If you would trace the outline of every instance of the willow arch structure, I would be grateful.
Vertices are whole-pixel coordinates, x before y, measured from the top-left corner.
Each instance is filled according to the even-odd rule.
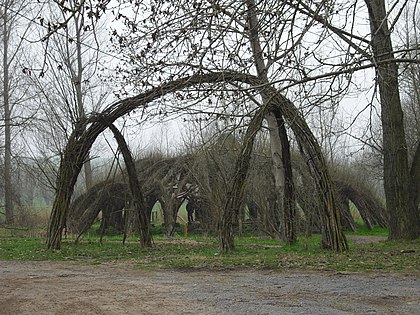
[[[224,71],[205,74],[196,74],[160,85],[136,96],[121,100],[112,104],[101,113],[92,116],[76,124],[75,129],[71,135],[62,156],[57,179],[56,192],[49,223],[47,241],[47,248],[52,249],[60,249],[71,198],[77,178],[84,162],[87,157],[91,147],[99,135],[119,118],[140,107],[145,106],[152,101],[169,93],[181,90],[199,84],[209,84],[221,82],[238,82],[250,85],[261,93],[267,93],[273,101],[269,104],[280,110],[286,122],[290,125],[305,153],[323,203],[322,219],[324,228],[323,246],[336,251],[341,251],[347,249],[347,243],[341,229],[339,212],[331,179],[319,146],[313,134],[293,103],[276,90],[273,86],[260,80],[254,76],[232,71]]]
[[[140,230],[140,241],[142,246],[146,247],[150,247],[152,244],[152,238],[150,224],[150,218],[147,211],[143,194],[137,175],[135,164],[127,144],[123,136],[116,127],[112,124],[110,124],[109,127],[113,134],[123,155],[124,160],[129,180],[129,185],[132,197],[132,202]]]

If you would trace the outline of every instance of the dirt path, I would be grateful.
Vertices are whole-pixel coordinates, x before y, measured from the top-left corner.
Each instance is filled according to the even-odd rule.
[[[10,262],[0,261],[0,314],[172,314],[420,314],[420,283],[418,277],[401,275],[343,274],[326,272],[308,273],[262,271],[258,270],[199,270],[193,271],[169,270],[139,270],[127,263],[118,263],[87,266],[68,262]]]

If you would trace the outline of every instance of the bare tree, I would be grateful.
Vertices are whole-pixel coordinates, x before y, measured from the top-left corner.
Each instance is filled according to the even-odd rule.
[[[410,182],[411,182],[403,117],[398,80],[398,67],[394,55],[388,21],[388,13],[385,7],[385,0],[365,0],[368,9],[371,29],[371,44],[373,52],[373,57],[377,63],[376,70],[376,75],[381,104],[381,115],[383,138],[384,170],[384,185],[388,211],[390,216],[390,231],[389,238],[394,239],[416,239],[420,234],[420,219],[417,212],[418,205],[411,199],[416,197],[410,193]]]
[[[50,157],[60,155],[67,140],[77,122],[85,120],[87,115],[93,112],[98,112],[110,95],[112,90],[100,77],[101,69],[106,61],[106,53],[103,47],[103,25],[92,21],[88,14],[88,9],[80,5],[79,1],[68,1],[64,7],[51,4],[42,15],[43,25],[51,25],[62,19],[66,19],[66,27],[57,29],[49,34],[42,47],[37,47],[38,51],[42,49],[44,53],[41,60],[37,60],[38,64],[31,67],[40,69],[28,78],[35,87],[38,93],[37,101],[40,105],[40,110],[37,117],[40,123],[33,129],[32,138],[37,145],[33,153],[34,157],[42,155]],[[84,166],[84,184],[85,188],[91,187],[93,180],[91,158],[89,154],[86,158]],[[40,37],[43,36],[44,29],[40,29]],[[40,133],[44,137],[39,137]]]
[[[401,85],[404,116],[405,130],[407,141],[408,160],[411,166],[410,171],[410,198],[414,208],[420,209],[420,188],[418,184],[420,180],[420,92],[420,68],[419,64],[408,64],[404,69],[402,74]],[[403,42],[405,43],[405,48],[409,51],[408,55],[413,58],[419,57],[420,51],[420,16],[413,16],[413,11],[416,7],[408,7],[405,19],[405,26],[401,33]]]
[[[31,21],[29,17],[25,21],[22,17],[24,13],[28,13],[29,9],[24,1],[16,0],[0,1],[1,36],[2,40],[2,64],[3,68],[2,77],[2,100],[4,136],[4,197],[6,220],[7,223],[12,223],[14,219],[13,203],[17,201],[12,176],[13,139],[27,124],[33,114],[29,107],[25,110],[18,108],[29,99],[31,94],[25,85],[22,80],[22,70],[20,62],[20,57],[22,57],[26,38],[31,28]]]

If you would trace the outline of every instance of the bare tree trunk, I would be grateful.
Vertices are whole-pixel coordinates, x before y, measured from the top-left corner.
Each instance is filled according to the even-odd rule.
[[[243,236],[244,220],[244,204],[239,210],[237,221],[238,223],[238,236],[241,237]]]
[[[270,140],[270,145],[271,155],[273,166],[272,170],[274,178],[275,190],[278,203],[276,203],[277,207],[272,210],[279,213],[282,223],[284,222],[284,210],[283,205],[281,201],[284,200],[284,172],[282,160],[282,148],[279,133],[279,129],[275,115],[271,112],[266,116],[266,120],[268,125]],[[280,232],[279,239],[281,236],[282,231],[280,226],[275,228]]]
[[[334,188],[332,180],[328,171],[328,167],[323,156],[319,145],[306,122],[299,114],[297,110],[289,100],[272,88],[272,92],[275,96],[273,102],[278,110],[282,112],[283,116],[287,119],[289,124],[295,135],[303,153],[306,157],[308,166],[317,188],[322,207],[320,213],[323,229],[323,239],[321,245],[325,248],[331,249],[335,251],[343,251],[348,249],[348,244],[342,230],[340,218],[340,211],[336,200]]]
[[[268,114],[266,118],[268,123],[270,132],[270,138],[271,152],[273,160],[273,170],[275,181],[276,190],[278,198],[278,206],[283,218],[283,226],[282,231],[283,239],[290,244],[296,241],[296,236],[295,215],[296,213],[293,181],[291,164],[289,143],[281,111],[277,110],[274,114],[274,119]],[[263,51],[259,40],[258,19],[256,12],[256,5],[254,0],[246,0],[247,10],[247,20],[249,27],[250,41],[255,61],[258,77],[268,84],[267,72],[268,68],[265,64],[263,57]],[[262,97],[264,105],[271,101],[271,100],[264,91]]]
[[[97,138],[91,139],[86,139],[93,141],[79,141],[80,130],[84,130],[87,126],[83,125],[75,130],[69,139],[62,157],[60,165],[59,172],[57,179],[56,195],[54,201],[48,227],[47,244],[48,249],[61,249],[61,244],[63,231],[66,226],[67,219],[71,197],[74,191],[74,187],[86,156],[90,148],[91,144]]]
[[[71,63],[69,61],[69,66],[72,71],[73,79],[73,83],[75,87],[76,100],[79,120],[84,120],[86,115],[85,114],[85,107],[83,99],[82,83],[83,81],[83,71],[82,48],[82,44],[81,31],[84,26],[84,18],[83,14],[77,15],[77,13],[74,17],[74,21],[76,32],[76,54],[77,68],[75,73],[71,67]],[[93,185],[93,181],[92,168],[91,161],[89,155],[88,155],[84,164],[85,182],[86,190],[90,189]]]
[[[390,33],[387,20],[387,13],[384,0],[365,0],[369,14],[371,33],[371,44],[376,64],[376,77],[379,88],[381,107],[381,117],[383,133],[384,168],[384,184],[387,207],[389,214],[389,239],[416,239],[420,234],[420,224],[416,206],[410,200],[409,186],[410,182],[407,148],[399,89],[398,76],[398,68],[394,58]]]
[[[5,150],[4,155],[4,189],[5,191],[4,196],[6,220],[6,223],[10,224],[14,222],[13,199],[13,190],[11,176],[11,125],[10,91],[9,80],[10,80],[9,73],[9,58],[8,54],[10,34],[10,30],[8,9],[7,4],[2,11],[3,29],[3,95],[4,119],[5,136],[4,145]]]
[[[151,233],[149,212],[146,206],[143,194],[137,176],[135,165],[128,147],[122,135],[119,131],[112,123],[109,127],[113,133],[118,143],[118,145],[123,155],[124,160],[129,179],[130,189],[132,194],[133,202],[133,207],[136,212],[139,224],[140,230],[140,235],[141,245],[144,247],[152,247],[152,237]]]
[[[268,114],[266,118],[269,127],[270,135],[271,152],[273,161],[273,171],[275,179],[275,183],[278,200],[279,211],[281,214],[282,219],[281,224],[281,235],[283,240],[288,243],[292,243],[296,242],[297,233],[296,232],[296,202],[291,161],[290,147],[284,121],[281,112],[277,110],[274,110]]]
[[[410,171],[410,196],[411,206],[413,210],[417,209],[417,213],[419,216],[420,192],[420,142],[419,142],[413,158],[413,160]]]
[[[297,239],[296,224],[296,202],[295,189],[293,181],[293,176],[291,159],[290,146],[284,120],[281,111],[277,110],[274,111],[278,127],[278,131],[281,144],[282,162],[284,177],[283,179],[284,183],[283,192],[284,190],[284,196],[282,200],[283,204],[283,240],[288,243],[295,243]]]
[[[248,173],[253,146],[256,134],[260,130],[262,123],[267,111],[268,106],[261,107],[250,122],[246,132],[241,150],[236,162],[235,169],[230,190],[228,191],[225,205],[220,213],[218,226],[219,234],[219,248],[221,252],[228,252],[234,250],[234,230],[233,232],[234,219],[238,217],[239,213],[244,205],[244,195],[246,184],[246,180]]]

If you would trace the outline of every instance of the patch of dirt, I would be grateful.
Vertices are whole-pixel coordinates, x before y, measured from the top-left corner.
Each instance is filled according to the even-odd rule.
[[[198,240],[186,239],[173,239],[169,241],[173,244],[182,244],[195,245],[206,244],[208,243],[197,241]],[[167,244],[168,242],[168,240],[154,240],[153,242],[156,244]]]
[[[312,273],[291,271],[278,272],[257,270],[174,270],[162,269],[152,270],[136,269],[134,262],[117,262],[98,265],[82,265],[72,262],[34,262],[0,261],[0,314],[133,314],[308,314],[418,314],[420,307],[420,285],[418,277],[413,275],[316,272]]]
[[[351,236],[347,236],[347,239],[351,241],[355,244],[363,244],[376,243],[378,242],[387,240],[387,237],[385,236],[376,236],[350,235]]]

